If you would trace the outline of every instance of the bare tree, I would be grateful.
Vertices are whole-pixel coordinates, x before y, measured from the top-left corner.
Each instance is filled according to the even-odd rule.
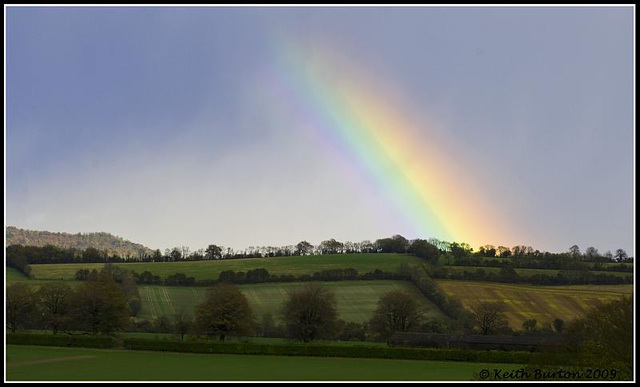
[[[417,302],[408,292],[401,290],[394,290],[383,294],[379,299],[377,308],[371,320],[370,325],[373,331],[374,331],[387,340],[396,332],[405,332],[419,325],[422,315]]]
[[[334,293],[322,286],[316,283],[307,283],[300,289],[289,293],[288,298],[285,302],[281,313],[290,337],[306,342],[319,338],[330,336],[337,320],[337,301]]]
[[[6,290],[6,324],[14,334],[18,327],[22,326],[29,321],[35,310],[36,306],[36,295],[32,288],[28,285],[20,282],[10,285]]]
[[[60,328],[64,329],[65,324],[69,318],[70,300],[72,296],[72,290],[67,284],[54,282],[42,285],[38,291],[38,295],[42,311],[42,315],[45,323],[51,327],[53,334],[57,333]]]
[[[484,302],[479,304],[473,309],[474,315],[474,322],[482,334],[487,335],[495,333],[507,327],[507,320],[505,315],[506,307],[504,303],[500,302]]]
[[[184,309],[180,309],[173,317],[174,322],[173,326],[176,334],[180,335],[181,340],[184,341],[184,335],[190,332],[193,324],[192,316],[185,311]]]

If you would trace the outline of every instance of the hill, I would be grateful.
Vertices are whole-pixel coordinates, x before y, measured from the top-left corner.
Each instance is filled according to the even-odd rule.
[[[83,250],[89,247],[112,253],[116,253],[122,257],[131,256],[135,256],[141,253],[148,254],[152,254],[153,250],[141,244],[131,242],[120,237],[104,232],[85,233],[69,234],[71,233],[27,230],[11,226],[6,227],[6,245],[42,246],[51,245],[63,248],[74,248]]]

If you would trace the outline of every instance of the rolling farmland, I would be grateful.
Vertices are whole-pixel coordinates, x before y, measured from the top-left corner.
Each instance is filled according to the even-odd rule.
[[[514,329],[521,329],[523,322],[528,319],[536,319],[540,326],[547,322],[552,322],[555,318],[559,318],[567,322],[582,314],[589,308],[604,302],[611,301],[624,295],[630,295],[633,290],[633,285],[581,285],[559,286],[537,286],[506,284],[487,282],[480,282],[445,280],[436,280],[439,287],[447,294],[460,300],[465,308],[469,309],[481,302],[490,301],[503,301],[507,307],[507,316],[510,326]]]
[[[196,279],[217,279],[220,273],[225,270],[246,271],[251,269],[264,268],[268,270],[270,274],[289,274],[293,275],[312,274],[323,270],[353,268],[362,273],[379,269],[384,271],[395,272],[400,264],[405,263],[418,265],[424,263],[422,259],[413,256],[402,254],[337,254],[333,255],[302,256],[263,258],[253,258],[226,260],[174,262],[123,263],[113,264],[138,272],[148,271],[163,278],[176,273],[183,273]],[[94,269],[99,270],[104,267],[104,263],[71,263],[67,264],[37,264],[31,265],[34,279],[61,279],[68,280],[73,279],[76,272],[80,269]]]
[[[363,322],[370,319],[377,305],[377,301],[382,294],[388,291],[400,289],[408,291],[415,296],[423,309],[427,311],[426,316],[436,318],[446,318],[437,307],[427,300],[411,283],[404,281],[378,281],[351,281],[327,282],[321,283],[335,293],[338,303],[338,317],[346,321]],[[182,308],[188,312],[192,312],[196,304],[202,302],[207,288],[197,287],[139,286],[142,304],[139,318],[153,319],[159,316],[170,316]],[[271,312],[275,319],[289,291],[301,287],[303,283],[272,283],[266,284],[238,285],[239,289],[246,295],[250,305],[259,321],[261,316]]]

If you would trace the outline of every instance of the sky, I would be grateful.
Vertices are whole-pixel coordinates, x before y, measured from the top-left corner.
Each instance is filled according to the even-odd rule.
[[[357,242],[400,234],[407,238],[435,238],[478,245],[529,245],[544,251],[561,252],[576,244],[584,251],[590,245],[603,252],[622,248],[634,256],[634,96],[633,7],[18,7],[6,8],[5,174],[6,226],[70,233],[106,231],[155,249],[188,246],[193,250],[216,244],[234,248],[291,245],[305,239],[315,245],[328,238]]]

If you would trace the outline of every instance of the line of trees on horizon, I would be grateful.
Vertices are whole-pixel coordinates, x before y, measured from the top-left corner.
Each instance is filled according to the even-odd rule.
[[[441,241],[435,238],[408,240],[399,234],[388,238],[382,238],[372,242],[367,240],[360,242],[340,242],[335,239],[326,240],[315,246],[304,240],[295,245],[275,247],[271,246],[253,247],[238,251],[211,243],[206,249],[191,250],[185,246],[165,250],[164,255],[159,249],[150,254],[140,254],[136,256],[124,257],[91,247],[85,249],[65,248],[49,245],[41,247],[35,246],[11,245],[6,247],[7,266],[14,267],[30,276],[29,264],[62,263],[79,263],[170,262],[275,257],[320,255],[331,254],[390,253],[411,254],[424,259],[433,264],[437,264],[440,257],[444,257],[447,263],[468,261],[477,258],[509,258],[517,265],[522,262],[553,262],[556,267],[562,260],[577,260],[596,263],[618,262],[631,264],[633,260],[624,249],[617,249],[615,254],[608,251],[602,255],[595,247],[588,247],[583,254],[577,245],[573,245],[566,252],[554,253],[534,249],[530,246],[518,245],[511,248],[504,246],[483,245],[476,251],[467,243]]]

